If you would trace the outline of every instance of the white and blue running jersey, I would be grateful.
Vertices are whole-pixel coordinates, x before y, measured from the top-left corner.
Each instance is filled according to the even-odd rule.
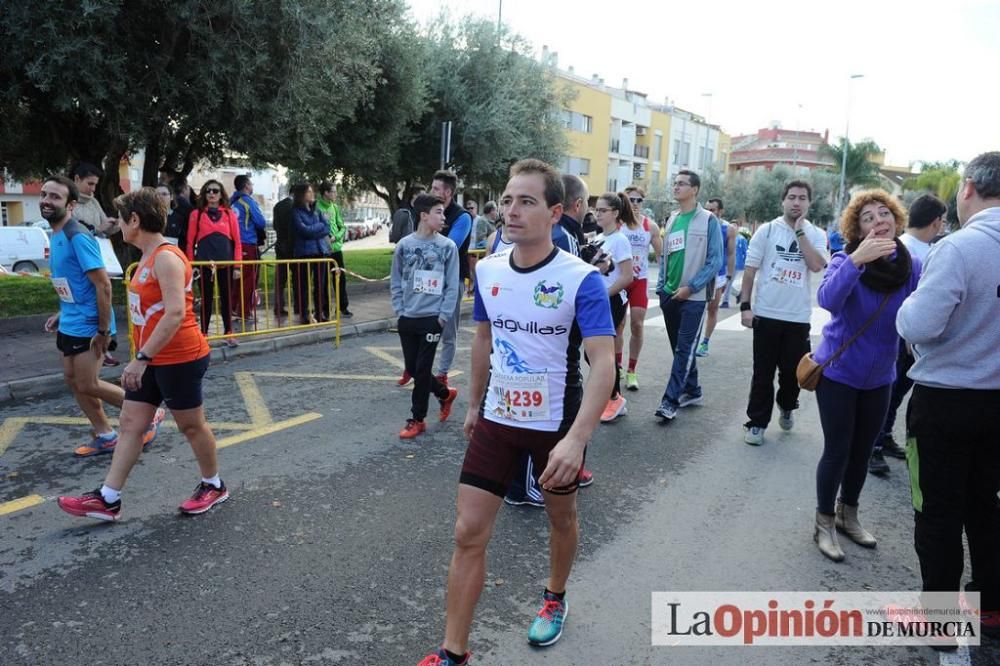
[[[606,288],[597,270],[571,254],[554,248],[551,254],[536,266],[525,269],[515,267],[512,260],[513,249],[490,255],[477,263],[474,320],[491,324],[492,344],[489,381],[482,411],[483,417],[494,422],[524,429],[551,432],[567,430],[573,422],[581,404],[583,388],[580,367],[580,345],[584,337],[615,336]]]

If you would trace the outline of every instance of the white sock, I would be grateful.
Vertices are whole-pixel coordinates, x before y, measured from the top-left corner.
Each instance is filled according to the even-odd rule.
[[[221,488],[221,482],[220,478],[218,474],[217,474],[210,478],[202,477],[202,482],[211,485],[217,489]]]
[[[106,485],[102,485],[100,492],[105,502],[109,504],[113,504],[119,500],[121,495],[120,491],[112,488]]]

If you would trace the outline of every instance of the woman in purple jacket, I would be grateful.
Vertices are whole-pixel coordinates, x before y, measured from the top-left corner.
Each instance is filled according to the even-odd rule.
[[[824,438],[824,450],[816,471],[817,508],[814,538],[822,554],[835,561],[845,558],[837,540],[837,529],[862,546],[874,549],[877,540],[858,522],[858,500],[866,478],[868,461],[888,407],[899,341],[895,326],[896,313],[903,301],[916,288],[920,273],[920,264],[897,238],[905,226],[907,214],[896,199],[882,190],[866,190],[853,196],[841,219],[841,231],[847,243],[843,251],[834,254],[817,293],[818,304],[833,315],[823,330],[822,340],[813,357],[817,363],[823,364],[871,320],[859,337],[825,368],[816,392]]]

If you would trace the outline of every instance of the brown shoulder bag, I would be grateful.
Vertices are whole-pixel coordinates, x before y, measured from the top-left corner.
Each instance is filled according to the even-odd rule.
[[[804,390],[815,391],[825,368],[839,357],[880,315],[892,294],[887,294],[876,311],[862,327],[829,358],[822,364],[815,362],[811,353],[806,353],[799,361],[796,371],[796,376],[799,387]]]

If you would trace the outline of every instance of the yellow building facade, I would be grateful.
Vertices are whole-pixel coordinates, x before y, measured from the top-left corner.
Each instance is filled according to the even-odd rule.
[[[645,94],[628,89],[627,79],[618,88],[607,85],[597,77],[588,79],[553,68],[556,81],[568,92],[570,99],[563,111],[563,124],[568,144],[567,157],[561,167],[564,172],[580,176],[587,184],[592,196],[607,191],[620,191],[632,184],[640,185],[649,193],[653,188],[667,188],[675,172],[682,168],[706,168],[711,165],[725,172],[731,150],[731,137],[702,119],[673,107],[650,102]],[[693,147],[702,151],[702,158],[697,160]]]

